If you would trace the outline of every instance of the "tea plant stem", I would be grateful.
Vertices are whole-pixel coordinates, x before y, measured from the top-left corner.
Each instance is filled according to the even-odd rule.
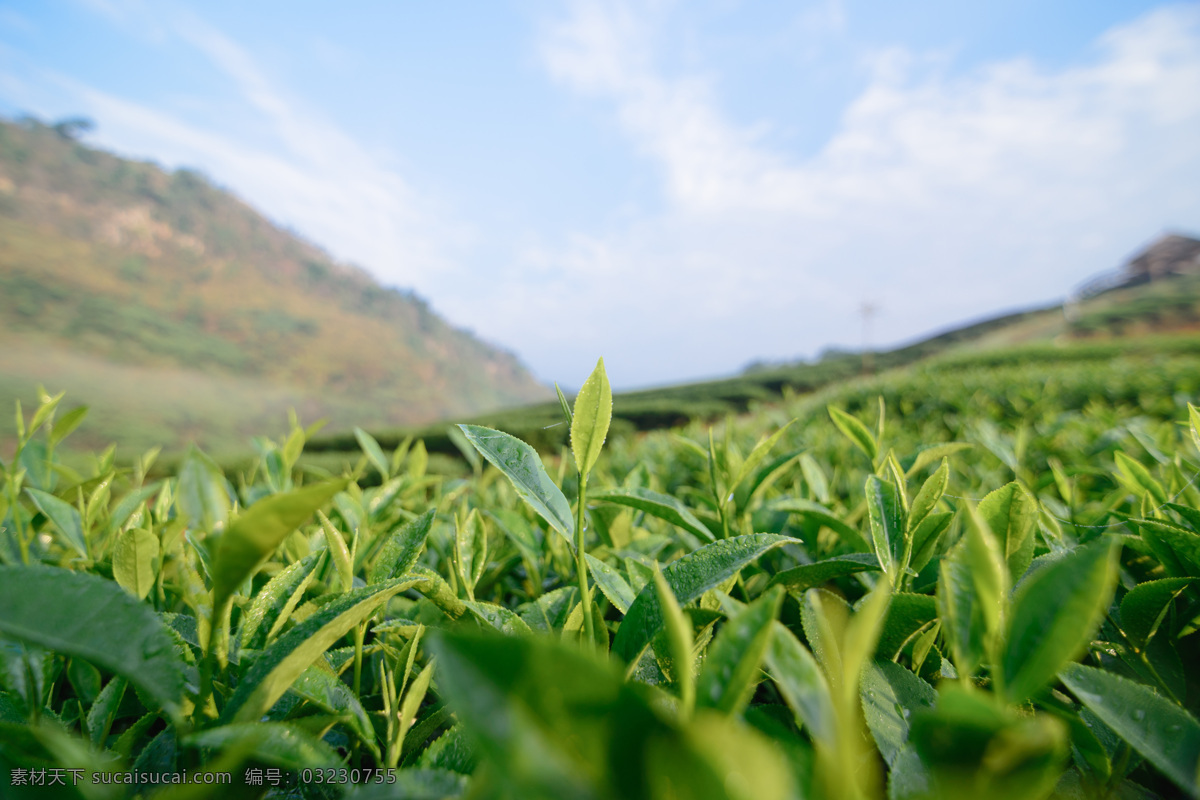
[[[12,511],[12,517],[15,528],[16,537],[19,545],[22,564],[29,565],[29,541],[26,540],[24,528],[21,520],[18,491],[14,477],[10,472],[7,476],[6,484],[9,496],[9,506]]]
[[[214,656],[210,649],[202,661],[201,665],[199,690],[193,716],[195,721],[199,722],[212,691],[213,662]]]
[[[355,695],[360,695],[361,685],[363,646],[365,635],[366,621],[357,625],[354,632],[355,646],[354,665],[353,688]]]
[[[576,529],[577,533],[576,554],[576,565],[579,583],[581,602],[581,607],[584,619],[584,629],[589,650],[595,640],[594,635],[594,627],[591,610],[591,602],[585,554],[585,513],[587,474],[581,471],[579,475],[579,491],[578,495]]]

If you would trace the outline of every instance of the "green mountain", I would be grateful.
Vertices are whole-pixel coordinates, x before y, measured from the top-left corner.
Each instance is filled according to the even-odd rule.
[[[241,201],[191,170],[166,171],[154,164],[124,159],[79,143],[74,124],[50,126],[28,119],[15,123],[0,120],[0,408],[11,408],[15,397],[32,404],[39,383],[52,393],[67,391],[66,405],[89,404],[89,420],[77,436],[80,446],[102,446],[113,440],[130,449],[158,444],[172,448],[193,441],[215,451],[244,448],[246,436],[284,428],[289,406],[307,423],[327,417],[331,428],[407,426],[545,399],[553,394],[535,381],[516,358],[445,322],[415,295],[382,287],[363,271],[337,262],[322,250],[275,225]]]

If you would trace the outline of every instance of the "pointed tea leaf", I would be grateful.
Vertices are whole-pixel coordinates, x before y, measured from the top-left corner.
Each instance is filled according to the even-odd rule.
[[[559,487],[551,481],[537,452],[528,444],[504,432],[476,425],[460,424],[460,428],[468,440],[486,459],[509,478],[520,497],[526,502],[570,543],[574,545],[574,524],[569,504]]]
[[[745,707],[758,681],[759,668],[766,653],[783,597],[782,589],[776,588],[767,592],[726,622],[709,648],[697,682],[697,703],[699,707],[713,708],[729,715],[737,714]]]
[[[413,586],[415,579],[396,579],[343,594],[297,625],[264,650],[244,675],[222,712],[221,719],[226,722],[252,721],[260,718],[310,665],[352,628],[370,617],[380,606],[397,593]]]
[[[634,601],[636,596],[633,590],[628,583],[613,567],[589,554],[585,554],[589,570],[597,586],[605,596],[622,614],[626,613]]]
[[[1092,638],[1111,601],[1116,577],[1117,543],[1110,539],[1102,539],[1079,548],[1072,553],[1034,572],[1021,586],[1014,597],[1011,629],[1003,665],[1006,695],[1010,703],[1021,703],[1051,681],[1062,666],[1078,655]]]
[[[868,571],[876,571],[880,569],[878,560],[874,555],[867,553],[852,553],[785,570],[775,575],[771,580],[769,585],[781,585],[792,592],[802,592],[809,588],[820,585],[834,579]]]
[[[346,486],[347,480],[336,480],[269,496],[258,501],[237,518],[220,537],[215,547],[213,563],[213,583],[214,605],[220,605],[220,599],[229,597],[243,581],[250,577],[287,537]]]
[[[638,510],[668,522],[708,542],[715,541],[712,532],[677,498],[642,488],[616,489],[599,492],[589,492],[587,499],[617,504]]]
[[[865,488],[867,507],[874,551],[881,568],[889,578],[895,581],[895,573],[907,566],[900,563],[903,554],[905,534],[905,518],[900,489],[893,483],[872,475],[867,478]]]
[[[612,412],[612,393],[601,357],[595,368],[584,384],[576,398],[571,422],[570,435],[572,450],[580,474],[588,474],[598,459],[611,422]]]
[[[772,534],[753,534],[716,541],[680,558],[663,569],[663,575],[681,606],[688,604],[734,575],[746,565],[771,549],[796,540],[790,537]],[[654,586],[650,584],[643,588],[626,614],[613,641],[613,652],[627,663],[633,663],[663,627],[664,619]]]
[[[831,418],[840,431],[845,435],[865,453],[873,463],[878,455],[878,445],[872,433],[859,419],[832,405],[827,407]]]
[[[1018,580],[1029,567],[1034,551],[1034,533],[1038,510],[1037,502],[1019,483],[1013,482],[990,493],[980,502],[977,509],[979,517],[986,523],[1002,552],[1012,580]]]
[[[122,531],[118,536],[112,559],[113,576],[120,585],[140,600],[145,599],[154,585],[156,577],[154,566],[160,552],[159,538],[149,531],[140,528]]]
[[[1061,681],[1079,700],[1107,726],[1193,798],[1200,798],[1200,788],[1197,784],[1197,775],[1200,768],[1200,724],[1187,711],[1159,695],[1151,689],[1106,671],[1078,664],[1069,664],[1058,674]]]
[[[174,648],[174,641],[159,618],[149,606],[135,599],[113,582],[99,577],[51,567],[0,567],[0,632],[21,641],[38,645],[62,654],[83,658],[97,666],[128,679],[161,705],[170,716],[178,718],[184,694],[184,666]]]
[[[26,490],[40,511],[51,521],[61,534],[65,543],[86,559],[88,556],[88,550],[83,531],[82,520],[77,508],[49,493],[38,489],[28,488]]]
[[[414,520],[410,521],[392,534],[385,543],[375,560],[368,575],[368,582],[372,584],[395,577],[399,577],[407,573],[416,562],[425,544],[436,513],[436,508],[431,508]]]
[[[1121,626],[1136,648],[1144,648],[1148,641],[1153,637],[1172,603],[1196,579],[1190,578],[1168,578],[1140,584],[1126,594],[1121,603]]]
[[[291,564],[272,578],[255,596],[248,610],[244,611],[240,621],[239,640],[241,649],[260,650],[265,646],[278,623],[287,618],[298,603],[320,566],[324,563],[325,551],[319,551]]]
[[[389,462],[382,449],[375,438],[360,427],[355,427],[353,432],[360,447],[371,463],[379,472],[385,482],[389,476]]]

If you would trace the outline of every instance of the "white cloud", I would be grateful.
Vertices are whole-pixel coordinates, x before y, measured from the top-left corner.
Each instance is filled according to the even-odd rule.
[[[625,231],[570,238],[537,254],[537,262],[557,264],[565,273],[551,294],[517,280],[504,288],[513,306],[538,301],[538,329],[512,317],[487,330],[538,362],[583,375],[592,350],[602,350],[612,371],[629,383],[652,383],[729,370],[753,358],[812,353],[827,342],[860,343],[859,303],[869,299],[881,305],[875,343],[906,339],[966,318],[1063,296],[1073,284],[1116,263],[1166,225],[1200,227],[1200,20],[1198,5],[1167,7],[1112,30],[1096,43],[1091,61],[1055,71],[1020,58],[955,76],[944,69],[923,76],[914,67],[924,56],[899,49],[876,55],[870,85],[845,109],[840,127],[819,152],[806,157],[770,150],[749,127],[728,120],[710,83],[698,76],[666,77],[656,64],[656,27],[670,10],[642,14],[639,4],[579,0],[565,19],[546,25],[541,50],[548,73],[572,91],[610,103],[616,119],[635,147],[662,173],[666,211]],[[597,321],[618,312],[619,328],[606,328]],[[578,369],[568,368],[559,353],[580,360]],[[550,345],[537,329],[558,332]]]
[[[131,35],[162,47],[189,47],[199,53],[233,85],[232,106],[215,109],[192,97],[175,104],[189,112],[182,115],[152,108],[55,75],[48,80],[70,99],[71,106],[102,121],[95,141],[141,158],[150,153],[168,165],[199,168],[278,221],[330,250],[337,257],[366,267],[385,282],[429,293],[456,270],[452,247],[468,237],[466,231],[430,209],[435,206],[378,156],[272,80],[260,63],[241,45],[191,12],[168,6],[146,7],[137,1],[87,0],[88,4]],[[256,143],[230,133],[225,114],[243,115],[241,125],[259,132]]]

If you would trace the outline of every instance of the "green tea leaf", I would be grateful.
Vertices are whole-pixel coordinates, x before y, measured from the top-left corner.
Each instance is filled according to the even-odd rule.
[[[874,555],[867,553],[852,553],[793,568],[776,574],[768,585],[781,585],[791,592],[802,592],[809,588],[820,585],[834,579],[868,571],[876,571],[880,569],[878,560]]]
[[[761,461],[768,455],[770,451],[784,434],[794,421],[792,420],[782,426],[771,435],[762,439],[741,464],[735,477],[728,487],[731,491],[737,488],[746,478],[750,476]]]
[[[823,469],[815,459],[808,453],[802,453],[799,458],[799,462],[804,479],[812,493],[820,503],[828,503],[830,499],[828,480]]]
[[[908,567],[914,572],[919,572],[927,566],[937,552],[940,540],[954,518],[954,512],[935,512],[927,515],[923,521],[911,532],[912,544],[912,556]]]
[[[1001,547],[987,525],[973,509],[969,508],[971,523],[963,540],[963,555],[970,569],[972,582],[984,622],[989,647],[994,648],[1003,632],[1007,618],[1010,600],[1011,580]]]
[[[610,426],[612,414],[612,393],[601,357],[595,368],[584,384],[576,398],[570,428],[570,435],[572,450],[579,472],[585,475],[589,473],[599,457]]]
[[[937,694],[933,687],[904,667],[892,661],[867,661],[863,671],[860,690],[864,718],[880,752],[889,767],[893,766],[908,741],[910,719],[913,713],[921,709],[930,709],[936,704]]]
[[[383,480],[387,480],[390,473],[388,460],[376,439],[360,427],[354,427],[354,434],[361,449],[371,463],[379,472]]]
[[[879,657],[891,660],[902,650],[911,638],[937,617],[936,599],[928,595],[905,593],[894,593],[888,608],[877,648]]]
[[[1102,539],[1085,546],[1037,571],[1024,582],[1014,597],[1011,628],[1003,661],[1004,691],[1010,703],[1020,703],[1050,682],[1062,667],[1084,649],[1093,636],[1110,603],[1116,578],[1117,543],[1110,539]]]
[[[941,561],[939,570],[940,576],[936,592],[938,615],[942,623],[942,631],[950,648],[959,675],[970,677],[983,660],[986,625],[981,604],[976,592],[971,568],[966,558],[964,546],[960,544],[954,548],[948,556]]]
[[[211,532],[227,521],[230,505],[230,499],[226,491],[224,475],[220,468],[209,456],[192,447],[179,470],[175,490],[175,502],[181,516],[188,520],[188,526],[193,529]]]
[[[509,635],[532,635],[532,631],[527,623],[515,612],[505,607],[496,604],[479,601],[465,601],[466,607],[481,621],[500,632]]]
[[[922,447],[917,454],[912,464],[906,471],[906,477],[910,478],[916,474],[922,469],[940,459],[944,459],[956,453],[973,447],[972,443],[960,442],[950,442]]]
[[[103,744],[104,738],[110,730],[125,693],[128,684],[124,677],[116,676],[109,680],[102,689],[89,710],[86,720],[88,733],[93,746],[99,746]]]
[[[1059,674],[1059,680],[1098,718],[1178,786],[1193,798],[1200,797],[1197,775],[1200,770],[1200,725],[1191,714],[1148,688],[1109,672],[1079,664],[1067,664]]]
[[[938,797],[979,800],[1040,799],[1050,795],[1063,772],[1069,748],[1065,725],[1049,715],[1019,716],[1001,707],[991,695],[955,685],[941,687],[935,708],[918,708],[911,716],[909,736],[922,760],[932,773]]]
[[[478,475],[482,469],[483,462],[478,452],[457,426],[450,425],[446,430],[447,436],[467,461],[472,468],[473,473]]]
[[[767,592],[726,622],[711,645],[697,681],[697,703],[699,707],[712,708],[729,715],[739,714],[749,700],[757,681],[760,665],[765,655],[783,598],[783,590],[776,588]]]
[[[847,436],[858,448],[864,452],[873,463],[878,456],[878,445],[873,435],[861,421],[840,409],[830,405],[827,409],[833,422],[843,434]]]
[[[481,528],[480,516],[477,509],[471,509],[465,520],[457,519],[454,544],[454,560],[459,579],[466,592],[469,599],[474,599],[474,588],[486,563],[485,553],[477,558],[477,550],[486,549],[486,534]]]
[[[990,493],[979,503],[977,510],[979,516],[986,523],[1002,552],[1012,580],[1019,579],[1028,568],[1032,559],[1034,547],[1034,533],[1038,510],[1037,502],[1025,489],[1014,481]]]
[[[531,584],[535,586],[541,586],[541,560],[544,543],[539,531],[535,531],[532,525],[519,513],[511,509],[495,509],[487,513],[505,535],[517,548],[525,564]]]
[[[799,514],[804,517],[815,521],[835,532],[848,544],[857,550],[864,551],[869,550],[870,546],[860,532],[837,517],[828,509],[816,503],[801,499],[785,499],[770,503],[769,508],[774,511],[782,511]]]
[[[83,558],[87,558],[89,554],[83,531],[82,519],[76,508],[48,492],[33,488],[26,488],[26,492],[40,511],[49,519],[62,535],[63,540]]]
[[[648,790],[642,796],[657,798],[688,798],[692,800],[786,800],[797,797],[788,763],[777,744],[753,728],[718,713],[702,709],[678,737],[656,737],[650,741],[646,759],[650,773]],[[618,796],[635,797],[627,793]]]
[[[49,567],[0,567],[0,632],[21,641],[38,645],[68,656],[77,656],[127,679],[160,705],[173,719],[179,719],[184,692],[184,666],[174,648],[173,640],[154,611],[111,581],[102,578]]]
[[[109,514],[107,529],[110,534],[119,530],[133,514],[147,502],[160,488],[162,482],[156,481],[138,489],[132,490],[121,499]]]
[[[1189,428],[1192,436],[1193,442],[1198,449],[1200,449],[1200,410],[1190,402],[1188,403],[1189,419]]]
[[[333,561],[342,591],[348,591],[353,588],[353,580],[354,566],[352,562],[351,555],[341,534],[332,524],[323,512],[318,509],[317,514],[326,543],[326,547]]]
[[[1161,505],[1167,502],[1166,493],[1161,484],[1152,477],[1146,467],[1119,450],[1115,454],[1116,464],[1120,473],[1125,479],[1126,484],[1148,494],[1156,504]]]
[[[896,586],[896,572],[908,566],[901,563],[903,555],[905,530],[905,516],[899,488],[889,481],[885,481],[874,475],[869,475],[866,481],[865,488],[867,508],[875,555],[878,559],[880,567]]]
[[[55,411],[65,392],[61,392],[57,395],[53,397],[47,396],[39,386],[40,400],[40,404],[33,417],[28,428],[30,437],[37,431],[39,427],[51,417]]]
[[[677,498],[642,488],[616,489],[598,492],[589,492],[588,500],[613,503],[641,511],[668,522],[708,542],[715,541],[712,532]]]
[[[613,567],[589,554],[585,554],[589,569],[597,586],[605,596],[622,614],[626,613],[635,600],[636,596],[633,590],[625,580]]]
[[[241,722],[257,720],[282,696],[299,676],[331,646],[351,629],[374,614],[383,603],[399,592],[414,586],[416,581],[411,578],[395,579],[343,594],[298,624],[263,651],[242,679],[220,715],[223,722]]]
[[[587,642],[586,621],[584,617],[584,606],[582,602],[577,602],[571,610],[562,626],[562,637],[564,641]],[[599,653],[607,652],[609,647],[609,633],[598,605],[593,599],[591,604],[592,622],[592,645],[595,651]]]
[[[564,586],[541,595],[536,599],[517,608],[518,613],[531,629],[549,632],[561,630],[573,608],[578,605],[579,589],[574,586]]]
[[[237,751],[246,758],[292,770],[336,767],[341,765],[341,759],[335,751],[318,737],[305,732],[298,725],[279,722],[255,722],[227,724],[183,737],[183,743],[192,747],[207,748],[220,752]]]
[[[695,706],[696,679],[694,672],[694,657],[693,653],[694,641],[692,623],[682,610],[660,570],[656,570],[653,577],[658,600],[664,616],[665,626],[671,657],[673,682],[678,685],[682,707],[680,715],[686,719],[690,716]]]
[[[778,621],[772,625],[771,641],[765,656],[768,674],[776,684],[788,705],[801,723],[809,729],[814,740],[830,748],[835,744],[836,720],[827,679],[813,655],[788,628]]]
[[[557,383],[554,383],[556,394],[563,412],[565,422],[569,428],[573,420],[573,412],[569,403],[566,397]]]
[[[68,679],[81,705],[85,706],[92,703],[101,690],[101,675],[95,667],[85,660],[77,658],[72,658],[67,669]]]
[[[141,528],[123,531],[118,535],[112,558],[113,575],[118,584],[140,600],[145,599],[153,587],[156,579],[155,562],[158,557],[160,548],[158,537],[149,531]]]
[[[337,480],[269,496],[258,501],[232,522],[216,543],[213,561],[213,585],[214,607],[220,608],[223,600],[231,596],[238,586],[254,573],[287,537],[346,486],[349,481]]]
[[[705,546],[669,564],[662,572],[680,605],[686,605],[734,575],[746,565],[771,549],[796,540],[789,537],[771,534],[753,534],[722,540]],[[613,641],[613,652],[627,663],[634,663],[663,626],[663,615],[654,589],[651,585],[642,589],[626,614]]]
[[[1175,577],[1200,577],[1200,536],[1184,529],[1158,520],[1136,520],[1135,523],[1143,539],[1150,547],[1168,575]]]
[[[446,582],[437,572],[420,564],[415,564],[408,575],[415,580],[413,588],[422,594],[453,619],[457,619],[463,616],[467,611],[467,607]]]
[[[506,433],[481,426],[463,424],[458,426],[470,442],[486,459],[509,478],[520,497],[574,546],[574,524],[569,504],[559,488],[550,479],[541,460],[534,449],[524,442]]]
[[[55,422],[49,436],[50,443],[55,446],[63,440],[80,425],[88,412],[88,406],[80,406],[66,413]]]
[[[264,647],[277,627],[276,623],[282,623],[296,606],[324,561],[326,551],[319,551],[291,564],[272,578],[255,596],[249,608],[242,615],[239,630],[240,649],[259,650]]]
[[[431,508],[420,516],[400,528],[389,537],[376,557],[368,574],[368,582],[373,584],[406,574],[417,561],[429,535],[436,513],[436,508]]]
[[[907,521],[908,535],[911,537],[921,524],[933,510],[944,494],[949,482],[949,465],[947,460],[943,459],[941,465],[925,482],[914,499],[910,508]],[[916,551],[916,544],[914,540],[913,550]]]
[[[468,775],[445,769],[405,768],[390,774],[397,778],[395,783],[386,782],[363,784],[353,787],[352,791],[345,796],[347,800],[395,800],[400,797],[409,800],[447,800],[467,795],[469,780]]]
[[[1192,578],[1171,578],[1146,582],[1138,585],[1127,593],[1121,602],[1121,627],[1135,647],[1143,648],[1154,635],[1174,600],[1190,585],[1196,580]]]
[[[432,679],[435,663],[432,659],[421,671],[408,688],[400,707],[400,723],[401,739],[412,728],[429,688]]]
[[[488,760],[492,775],[516,797],[643,797],[642,754],[647,738],[667,728],[624,680],[610,662],[598,660],[577,648],[538,637],[509,637],[473,635],[441,631],[431,644],[439,663],[439,681],[450,705]]]
[[[291,693],[327,712],[344,718],[348,727],[371,752],[378,761],[380,752],[375,740],[375,733],[367,713],[356,695],[323,660],[319,659],[304,670],[290,688]]]

